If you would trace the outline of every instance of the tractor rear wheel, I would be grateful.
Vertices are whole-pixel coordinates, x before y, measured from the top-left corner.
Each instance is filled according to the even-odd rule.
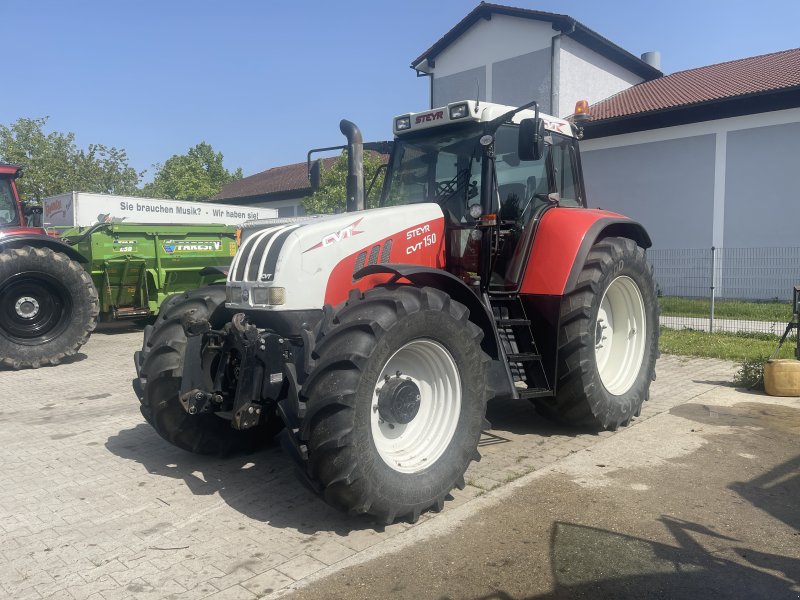
[[[198,454],[227,454],[253,451],[269,443],[274,435],[277,417],[264,417],[258,426],[241,431],[231,428],[231,420],[213,413],[191,415],[186,412],[179,399],[183,369],[187,361],[203,361],[204,365],[213,365],[214,356],[191,352],[181,321],[182,316],[191,311],[196,319],[208,319],[214,329],[220,329],[230,318],[224,306],[226,294],[225,286],[209,286],[169,297],[162,303],[156,323],[145,328],[142,351],[134,355],[138,376],[132,384],[140,400],[142,414],[162,438],[181,449]]]
[[[573,292],[563,298],[561,307],[559,341],[557,397],[537,400],[540,411],[568,425],[600,427],[612,430],[627,423],[640,413],[642,403],[648,398],[650,382],[655,379],[655,363],[658,355],[659,311],[652,268],[647,263],[644,250],[629,238],[606,238],[593,245]]]
[[[51,249],[26,246],[0,252],[0,364],[17,369],[25,367],[34,368],[49,364],[56,365],[64,358],[74,355],[87,340],[97,324],[99,305],[97,292],[91,279],[81,265],[64,254]]]
[[[487,378],[489,358],[480,348],[483,332],[468,319],[469,310],[440,290],[403,285],[371,289],[363,294],[354,289],[345,305],[322,322],[314,352],[316,364],[301,390],[299,403],[285,400],[279,405],[288,427],[284,432],[284,445],[300,465],[304,478],[333,506],[353,514],[369,513],[387,524],[400,517],[415,521],[424,510],[441,510],[446,496],[455,487],[464,488],[464,474],[471,461],[480,459],[477,448],[482,429],[486,428]]]

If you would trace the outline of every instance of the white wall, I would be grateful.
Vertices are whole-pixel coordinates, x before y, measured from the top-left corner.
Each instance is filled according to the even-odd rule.
[[[711,248],[712,238],[715,150],[715,135],[708,134],[678,139],[657,141],[592,151],[584,149],[581,154],[588,205],[621,213],[642,224],[648,232],[655,248],[663,249],[690,248]]]
[[[472,68],[515,57],[550,46],[550,41],[555,32],[549,23],[534,20],[495,14],[489,21],[482,19],[477,22],[446,48],[435,59],[434,76],[446,76]]]
[[[438,55],[434,60],[435,67],[431,71],[431,98],[433,107],[466,98],[477,98],[491,102],[514,104],[520,96],[527,101],[533,94],[546,112],[563,117],[572,114],[576,100],[586,99],[592,104],[644,80],[623,67],[566,36],[560,36],[558,91],[557,106],[550,107],[551,50],[552,40],[558,33],[550,23],[523,18],[494,14],[490,20],[479,20]],[[513,94],[515,80],[519,82],[519,90]]]
[[[581,150],[592,171],[591,162],[600,158],[604,151],[622,148],[641,151],[640,160],[647,160],[648,144],[708,135],[714,135],[713,190],[707,200],[712,206],[710,241],[716,247],[738,248],[800,246],[797,224],[800,217],[800,187],[795,170],[786,167],[800,155],[799,140],[791,135],[776,135],[796,130],[800,119],[800,108],[795,108],[651,130],[581,141]],[[615,210],[614,195],[624,195],[627,179],[637,177],[637,173],[630,173],[631,164],[619,162],[607,165],[603,179],[588,177],[586,183],[590,204],[595,205],[599,195],[605,209]],[[694,241],[683,240],[683,247],[708,247],[707,236],[703,234]],[[744,172],[748,185],[758,181],[749,190],[750,202],[742,202],[743,183],[738,182]],[[616,181],[616,189],[611,191],[603,181]],[[747,140],[751,140],[750,159],[742,158],[747,156]],[[647,212],[646,197],[640,210]],[[778,169],[771,169],[772,163],[784,165]],[[593,194],[593,185],[602,187]],[[687,221],[693,218],[690,212],[685,217]],[[734,140],[735,145],[729,145],[729,137]],[[693,182],[687,181],[682,184],[689,187]]]
[[[591,105],[645,80],[567,36],[562,36],[559,58],[559,92],[556,106],[553,112],[554,116],[565,117],[571,115],[578,100],[586,99]]]
[[[493,14],[491,20],[479,20],[434,59],[435,66],[432,70],[432,79],[449,76],[480,67],[486,67],[484,82],[480,82],[480,96],[488,101],[492,101],[492,63],[516,57],[550,47],[552,36],[556,33],[549,23],[503,15]],[[435,85],[433,80],[430,85]]]
[[[272,208],[278,210],[280,217],[286,217],[301,216],[305,214],[305,212],[302,206],[302,199],[288,199],[286,200],[268,201],[258,202],[251,205],[255,207],[263,207]]]

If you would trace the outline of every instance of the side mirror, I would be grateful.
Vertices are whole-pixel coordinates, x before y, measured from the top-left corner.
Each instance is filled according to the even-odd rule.
[[[518,153],[519,159],[523,161],[532,161],[541,159],[544,152],[544,142],[545,134],[544,123],[541,118],[528,118],[521,121],[519,126]]]
[[[319,160],[315,160],[312,164],[310,169],[309,176],[312,192],[318,191],[321,185],[321,177],[320,170],[321,166]]]
[[[23,204],[23,211],[25,216],[41,215],[43,211],[41,205]]]

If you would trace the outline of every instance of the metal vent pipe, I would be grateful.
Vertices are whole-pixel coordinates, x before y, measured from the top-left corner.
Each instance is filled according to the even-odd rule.
[[[641,55],[642,61],[655,68],[661,71],[661,55],[659,51],[649,51],[651,52],[646,52]]]

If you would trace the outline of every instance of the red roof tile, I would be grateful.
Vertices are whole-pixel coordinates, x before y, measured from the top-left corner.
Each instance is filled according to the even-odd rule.
[[[302,162],[269,169],[223,186],[222,191],[211,199],[218,200],[258,196],[282,192],[296,192],[310,194],[310,183],[308,179],[307,162]],[[321,159],[323,169],[330,169],[339,157],[335,156]],[[376,153],[384,163],[388,162],[389,155],[383,151],[365,150],[365,153]],[[381,142],[372,144],[383,144]]]
[[[307,163],[303,162],[272,168],[223,186],[222,190],[212,200],[257,196],[279,192],[302,190],[311,190],[307,172]],[[330,168],[338,157],[322,158],[323,168]]]
[[[594,122],[689,106],[697,104],[791,88],[800,87],[800,48],[788,50],[681,71],[653,80],[638,84],[593,105],[590,110]]]

